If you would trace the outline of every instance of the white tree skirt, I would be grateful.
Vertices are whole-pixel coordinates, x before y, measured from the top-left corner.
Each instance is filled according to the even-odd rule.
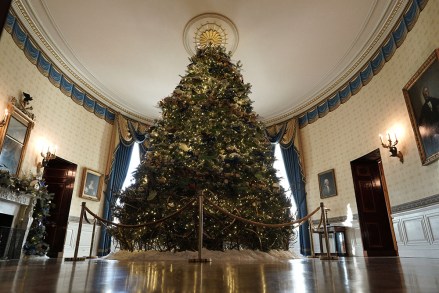
[[[214,251],[203,249],[202,252],[202,258],[207,258],[213,261],[236,262],[270,262],[285,261],[293,259],[298,259],[302,257],[291,251],[273,250],[269,252],[265,252],[250,250],[240,250]],[[122,250],[121,251],[113,252],[103,258],[109,260],[132,261],[169,261],[194,259],[198,258],[198,252],[194,251],[175,252],[144,251],[135,251],[133,252]]]

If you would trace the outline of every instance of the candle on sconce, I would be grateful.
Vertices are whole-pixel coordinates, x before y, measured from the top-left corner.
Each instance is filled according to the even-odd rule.
[[[389,132],[387,133],[388,139],[390,142],[391,140],[390,133]]]
[[[9,114],[8,110],[9,109],[5,108],[4,115],[3,119],[0,121],[0,127],[4,127],[6,125],[7,117]]]
[[[47,148],[46,154],[51,154],[55,155],[57,151],[57,146],[55,145],[48,145]]]
[[[41,152],[42,156],[47,155],[45,154],[49,154],[53,152],[53,146],[52,146],[48,143],[43,143],[41,147]]]
[[[47,145],[43,143],[41,147],[41,151],[42,157],[44,153],[45,155],[46,146]]]
[[[383,141],[382,136],[383,135],[379,134],[379,139],[380,137],[381,144],[383,144]]]

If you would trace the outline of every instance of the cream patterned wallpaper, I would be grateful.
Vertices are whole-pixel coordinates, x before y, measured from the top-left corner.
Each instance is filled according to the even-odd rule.
[[[393,206],[434,195],[439,193],[439,162],[437,161],[427,166],[422,166],[404,98],[402,89],[435,48],[439,48],[439,1],[434,0],[429,2],[421,13],[415,26],[390,61],[386,63],[380,73],[356,95],[352,96],[349,101],[315,122],[301,129],[302,148],[307,182],[306,188],[308,209],[311,210],[318,206],[320,202],[317,174],[326,170],[334,168],[339,195],[322,200],[331,209],[329,217],[346,216],[348,203],[352,209],[353,213],[357,212],[350,162],[379,148],[381,154],[391,207]],[[402,165],[397,158],[389,158],[389,151],[381,147],[378,135],[394,129],[397,131],[399,140],[398,149],[402,151],[405,160]]]
[[[58,145],[57,155],[78,165],[70,211],[70,216],[79,216],[82,201],[86,201],[87,205],[92,211],[100,213],[103,205],[103,199],[99,202],[85,200],[79,197],[83,168],[89,168],[104,174],[107,158],[112,126],[104,120],[97,117],[76,104],[50,83],[48,79],[41,74],[36,67],[28,61],[23,52],[15,44],[10,34],[3,32],[0,41],[0,112],[2,114],[10,96],[14,96],[18,98],[22,91],[29,93],[35,99],[31,102],[36,119],[35,126],[31,134],[21,171],[25,173],[31,172],[36,173],[36,161],[41,161],[40,150],[42,141]]]

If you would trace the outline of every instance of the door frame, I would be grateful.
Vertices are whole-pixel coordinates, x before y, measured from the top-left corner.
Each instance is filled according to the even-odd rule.
[[[369,153],[350,162],[352,174],[354,173],[354,166],[355,166],[362,162],[375,163],[377,164],[378,169],[381,182],[381,187],[384,199],[386,210],[388,222],[389,226],[394,250],[398,257],[398,248],[395,234],[394,230],[393,221],[391,215],[391,208],[388,190],[383,167],[380,151],[380,149],[376,149]],[[362,227],[364,226],[363,220],[361,215],[358,210],[358,221],[360,226],[361,232],[361,238],[363,246],[363,255],[368,256],[367,252],[364,248],[364,240]],[[353,174],[353,179],[355,197],[358,208],[358,199],[359,195],[357,194],[355,178]]]
[[[48,161],[48,165],[45,167],[43,175],[43,180],[45,180],[47,175],[46,171],[51,168],[57,169],[61,169],[65,168],[69,173],[74,172],[70,175],[67,175],[68,179],[67,178],[66,184],[71,186],[71,190],[69,195],[70,201],[65,209],[61,211],[60,207],[55,207],[55,209],[59,209],[57,214],[60,214],[60,212],[67,213],[67,217],[63,221],[62,223],[57,222],[58,226],[65,226],[67,229],[69,221],[68,216],[70,212],[71,203],[73,198],[73,187],[76,180],[77,164],[71,162],[57,156],[55,159]],[[58,257],[64,252],[65,238],[67,234],[67,230],[65,230],[62,241],[63,243],[61,251],[57,252]],[[52,242],[61,241],[61,236],[56,234],[57,229],[54,235],[52,235],[54,241]],[[58,218],[55,220],[63,220]],[[54,177],[57,178],[62,178],[60,177]],[[64,192],[61,196],[65,194]],[[50,186],[50,183],[47,185]],[[52,215],[52,208],[51,213]]]

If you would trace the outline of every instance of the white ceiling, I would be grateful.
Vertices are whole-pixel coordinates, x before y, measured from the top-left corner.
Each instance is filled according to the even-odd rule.
[[[241,60],[244,80],[252,85],[251,99],[255,110],[265,122],[275,121],[280,117],[297,115],[327,96],[355,73],[380,44],[390,28],[388,24],[398,18],[403,0],[380,1],[376,0],[252,0],[190,0],[184,1],[162,0],[17,0],[29,15],[29,19],[47,42],[42,49],[49,53],[48,46],[52,48],[67,67],[73,70],[87,84],[101,94],[101,101],[129,116],[148,121],[160,117],[160,110],[157,106],[159,100],[171,94],[189,64],[188,56],[183,43],[183,31],[187,23],[194,17],[203,13],[217,13],[226,16],[236,25],[239,35],[239,43],[233,57],[233,61]]]

